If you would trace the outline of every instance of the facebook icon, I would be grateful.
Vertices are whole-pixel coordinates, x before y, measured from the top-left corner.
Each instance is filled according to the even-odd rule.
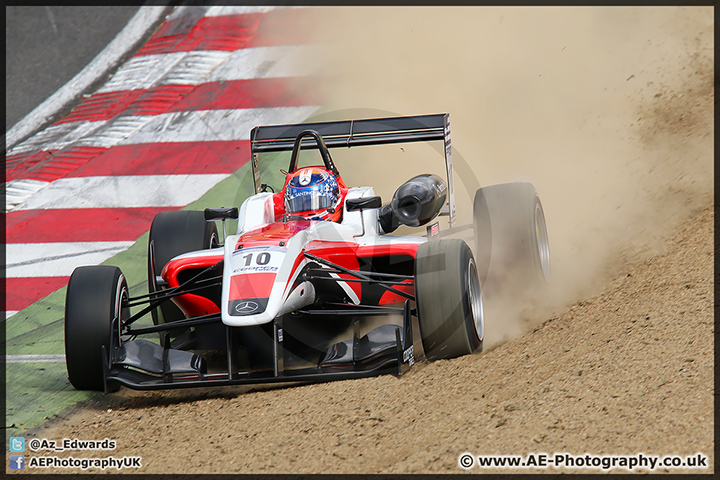
[[[24,470],[25,466],[25,464],[24,455],[11,455],[10,458],[10,469],[13,470]]]

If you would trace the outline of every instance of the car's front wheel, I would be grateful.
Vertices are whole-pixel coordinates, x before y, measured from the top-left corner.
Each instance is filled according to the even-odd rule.
[[[422,244],[418,249],[416,258],[415,285],[415,292],[419,326],[425,355],[430,360],[452,358],[482,350],[484,335],[484,319],[483,298],[476,264],[471,249],[464,241],[457,239],[442,239]]]
[[[103,391],[104,385],[102,347],[105,347],[106,361],[110,362],[113,349],[121,344],[121,326],[130,316],[128,288],[125,278],[118,267],[108,266],[83,266],[75,269],[70,278],[67,289],[64,320],[66,363],[70,383],[77,389]],[[120,384],[108,384],[108,392],[118,388]]]

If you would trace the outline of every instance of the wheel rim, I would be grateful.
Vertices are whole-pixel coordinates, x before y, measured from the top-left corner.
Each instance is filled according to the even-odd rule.
[[[121,275],[118,281],[118,285],[115,300],[115,309],[112,328],[116,331],[112,335],[117,338],[116,345],[120,346],[131,337],[122,335],[122,329],[124,320],[130,317],[129,299],[129,295],[127,286],[124,280],[124,276]],[[108,351],[109,349],[110,360],[112,360],[112,351],[113,345],[109,345]]]
[[[481,342],[484,338],[484,313],[481,289],[478,277],[477,270],[474,259],[471,258],[468,265],[467,274],[468,295],[476,333]]]
[[[535,210],[535,230],[539,259],[543,277],[547,280],[550,276],[550,251],[545,219],[543,210],[539,202],[537,202]]]
[[[156,278],[156,268],[154,250],[154,242],[150,240],[148,252],[149,272],[149,285],[150,293],[154,293],[157,289]]]

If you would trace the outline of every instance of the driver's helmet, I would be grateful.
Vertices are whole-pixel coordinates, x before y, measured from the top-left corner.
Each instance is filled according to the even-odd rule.
[[[288,214],[301,216],[309,220],[330,220],[339,203],[340,197],[340,190],[337,180],[329,171],[313,167],[307,167],[292,173],[286,186],[285,199],[285,207]]]

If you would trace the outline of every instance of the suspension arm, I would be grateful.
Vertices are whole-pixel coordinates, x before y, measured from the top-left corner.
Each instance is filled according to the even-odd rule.
[[[386,282],[382,282],[372,279],[364,272],[350,270],[326,260],[309,253],[304,252],[305,257],[317,262],[335,269],[342,273],[347,274],[369,283],[375,283],[389,291],[410,300],[415,300],[414,296],[392,287]],[[412,279],[414,277],[407,277],[408,279]]]

